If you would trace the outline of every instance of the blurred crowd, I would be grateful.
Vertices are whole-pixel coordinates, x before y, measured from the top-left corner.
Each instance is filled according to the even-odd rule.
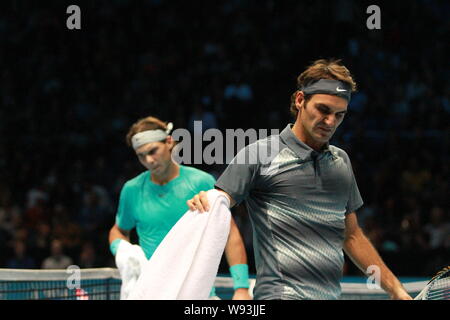
[[[290,96],[296,89],[296,77],[316,58],[341,57],[354,76],[359,88],[351,102],[348,115],[331,142],[349,153],[365,206],[358,212],[359,222],[388,265],[400,276],[428,276],[450,261],[449,183],[450,179],[450,131],[449,22],[450,2],[438,0],[394,1],[381,4],[381,30],[368,30],[366,25],[368,1],[293,1],[224,0],[220,1],[165,1],[100,0],[81,3],[81,30],[67,30],[66,25],[66,3],[59,1],[34,2],[18,1],[3,2],[0,14],[0,237],[0,268],[64,268],[75,263],[82,268],[115,266],[108,248],[107,234],[114,222],[119,192],[124,182],[144,170],[124,141],[128,127],[139,118],[152,115],[193,131],[194,120],[203,120],[203,128],[255,128],[282,129],[293,120],[289,113]],[[252,232],[244,206],[233,209],[251,257],[252,253]],[[225,166],[196,165],[217,177]],[[359,274],[355,267],[348,262],[345,274]]]

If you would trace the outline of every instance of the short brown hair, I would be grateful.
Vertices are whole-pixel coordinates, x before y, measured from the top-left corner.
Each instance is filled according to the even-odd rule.
[[[156,117],[148,116],[148,117],[140,119],[131,126],[126,136],[126,141],[128,146],[132,147],[132,142],[131,140],[134,135],[140,132],[150,130],[156,130],[160,129],[165,131],[166,129],[167,131],[167,123],[164,122]]]
[[[325,79],[336,80],[342,81],[350,85],[352,92],[356,91],[356,84],[349,70],[342,64],[340,59],[320,59],[315,61],[302,73],[297,77],[297,89],[291,96],[290,110],[294,117],[297,117],[298,111],[295,105],[295,100],[297,92],[300,91],[303,86],[312,81],[316,81],[321,79]],[[305,103],[309,100],[310,96],[305,96]]]

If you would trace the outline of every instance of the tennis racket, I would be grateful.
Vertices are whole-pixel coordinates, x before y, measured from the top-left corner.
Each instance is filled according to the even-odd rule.
[[[440,271],[432,278],[421,292],[416,296],[414,300],[450,300],[450,266],[447,266]]]

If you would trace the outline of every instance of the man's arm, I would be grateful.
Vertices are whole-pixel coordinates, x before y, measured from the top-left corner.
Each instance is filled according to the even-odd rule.
[[[345,231],[344,250],[346,253],[359,269],[366,274],[366,271],[369,266],[374,265],[379,268],[381,277],[380,282],[382,288],[390,295],[391,299],[409,300],[412,299],[406,291],[400,282],[385,264],[380,256],[369,240],[364,234],[357,221],[356,212],[348,213],[345,220]]]
[[[233,216],[231,220],[229,237],[225,249],[225,253],[230,270],[234,270],[232,272],[233,280],[235,284],[242,282],[243,286],[244,287],[236,288],[233,296],[233,300],[251,300],[248,289],[248,268],[246,251],[244,243],[238,228],[235,222]],[[240,279],[241,273],[241,272],[244,279]]]
[[[130,242],[130,235],[129,231],[126,231],[120,228],[119,228],[117,224],[113,224],[115,225],[110,229],[109,236],[109,241],[111,253],[115,256],[117,252],[118,247],[121,240],[126,240],[124,241]]]
[[[130,232],[119,228],[117,224],[113,224],[115,225],[110,229],[109,236],[109,243],[111,244],[114,240],[118,239],[122,239],[127,241],[130,242]]]

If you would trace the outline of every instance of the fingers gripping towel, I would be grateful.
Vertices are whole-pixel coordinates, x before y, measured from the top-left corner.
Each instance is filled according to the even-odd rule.
[[[211,209],[203,214],[196,211],[188,211],[183,216],[173,227],[155,251],[150,260],[146,263],[136,284],[128,299],[137,300],[145,299],[150,300],[200,300],[207,299],[212,288],[217,274],[221,258],[229,235],[231,216],[229,208],[230,203],[227,197],[217,190],[212,189],[207,192],[208,201]]]
[[[120,241],[115,259],[117,266],[121,276],[122,282],[120,294],[120,299],[123,300],[127,299],[129,294],[134,288],[143,268],[148,261],[141,247],[137,245],[133,245],[127,241],[123,240]]]

